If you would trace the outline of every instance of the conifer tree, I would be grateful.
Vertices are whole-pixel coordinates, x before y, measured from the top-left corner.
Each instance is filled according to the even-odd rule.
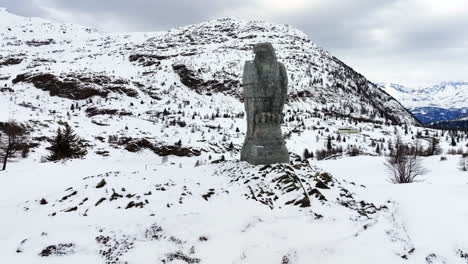
[[[50,161],[54,161],[69,158],[78,158],[82,157],[87,154],[86,149],[82,146],[80,137],[76,135],[72,128],[65,122],[65,129],[59,128],[58,129],[55,136],[52,140],[50,149],[50,155],[46,158]]]

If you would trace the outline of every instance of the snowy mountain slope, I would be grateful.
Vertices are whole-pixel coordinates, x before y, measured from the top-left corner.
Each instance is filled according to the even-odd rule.
[[[39,20],[21,19],[3,10],[1,16],[4,21],[2,35],[2,78],[11,81],[19,74],[34,71],[36,75],[43,74],[63,75],[72,74],[93,75],[98,74],[111,75],[132,81],[142,92],[142,96],[156,94],[160,91],[171,91],[176,87],[185,86],[187,92],[195,91],[199,94],[211,94],[219,92],[241,98],[240,82],[243,62],[252,58],[251,48],[254,43],[270,41],[277,50],[278,57],[287,67],[290,80],[289,102],[292,108],[298,103],[305,102],[310,105],[310,109],[325,106],[340,114],[375,120],[390,120],[396,123],[414,123],[414,120],[399,103],[340,61],[321,49],[307,38],[305,34],[289,26],[271,24],[264,22],[249,22],[233,19],[221,19],[159,33],[99,34],[94,30],[67,25],[60,25]],[[17,60],[18,63],[11,64],[11,59]],[[111,70],[106,65],[114,65]]]
[[[399,101],[415,115],[421,122],[425,124],[437,121],[457,119],[468,115],[468,82],[444,82],[433,86],[415,89],[396,84],[379,84],[383,89]]]
[[[443,151],[451,150],[449,133],[413,126],[417,123],[397,102],[356,73],[308,40],[304,34],[288,26],[228,19],[217,20],[164,32],[103,34],[83,27],[15,16],[2,10],[0,21],[8,23],[0,33],[0,123],[16,119],[29,127],[29,140],[37,144],[26,159],[17,158],[8,163],[7,171],[0,173],[0,213],[9,217],[0,217],[0,233],[0,256],[9,263],[195,263],[375,263],[375,259],[381,259],[381,263],[424,263],[442,261],[449,263],[464,263],[467,252],[465,232],[439,240],[439,232],[432,243],[424,243],[424,233],[411,222],[425,214],[410,215],[421,195],[408,195],[411,189],[436,199],[433,182],[448,180],[454,184],[440,190],[437,207],[447,211],[455,201],[465,199],[466,176],[454,167],[458,157],[450,156],[445,164],[436,156],[425,162],[436,168],[426,182],[401,187],[391,186],[382,170],[383,154],[387,154],[398,132],[406,143],[419,138],[421,146],[427,146],[432,136],[440,136]],[[283,129],[293,163],[289,165],[253,166],[238,161],[240,148],[245,135],[245,120],[239,82],[243,61],[253,57],[248,45],[265,40],[271,41],[277,49],[279,59],[287,65],[291,81],[290,92]],[[86,142],[88,154],[84,158],[59,162],[47,162],[49,141],[63,122],[67,122]],[[462,230],[467,214],[464,206],[454,206],[450,219],[440,219],[440,225]],[[337,154],[323,161],[299,159],[305,148],[314,153],[326,149],[329,141]],[[460,133],[456,148],[466,148],[467,136]],[[354,134],[338,134],[339,128],[350,127],[359,132]],[[348,158],[357,153],[369,157]],[[406,126],[394,125],[406,121]]]

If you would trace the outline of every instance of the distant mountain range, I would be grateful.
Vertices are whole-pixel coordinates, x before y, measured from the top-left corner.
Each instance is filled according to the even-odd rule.
[[[417,88],[413,88],[398,84],[391,83],[389,84],[377,84],[380,87],[399,101],[415,115],[423,125],[437,122],[438,125],[441,121],[452,121],[450,120],[466,122],[466,117],[468,117],[468,82],[443,82],[433,86]]]

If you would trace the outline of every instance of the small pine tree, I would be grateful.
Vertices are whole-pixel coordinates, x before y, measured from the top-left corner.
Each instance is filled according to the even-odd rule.
[[[303,155],[304,159],[308,159],[310,157],[310,153],[308,149],[306,148],[305,147]]]
[[[329,150],[329,152],[332,148],[332,144],[330,135],[327,140],[327,150]]]
[[[76,135],[71,127],[65,122],[65,129],[58,128],[57,132],[51,143],[51,147],[49,149],[51,153],[47,158],[49,161],[53,161],[70,158],[78,158],[82,157],[88,153],[81,144],[80,141],[81,141],[80,137]]]
[[[452,135],[451,142],[451,146],[456,146],[457,144],[455,141],[454,137]]]

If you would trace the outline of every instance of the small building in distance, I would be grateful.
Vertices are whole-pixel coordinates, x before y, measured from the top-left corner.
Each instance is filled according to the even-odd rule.
[[[337,132],[339,134],[358,134],[359,132],[359,130],[355,128],[347,127],[342,127],[344,128],[339,128]]]

